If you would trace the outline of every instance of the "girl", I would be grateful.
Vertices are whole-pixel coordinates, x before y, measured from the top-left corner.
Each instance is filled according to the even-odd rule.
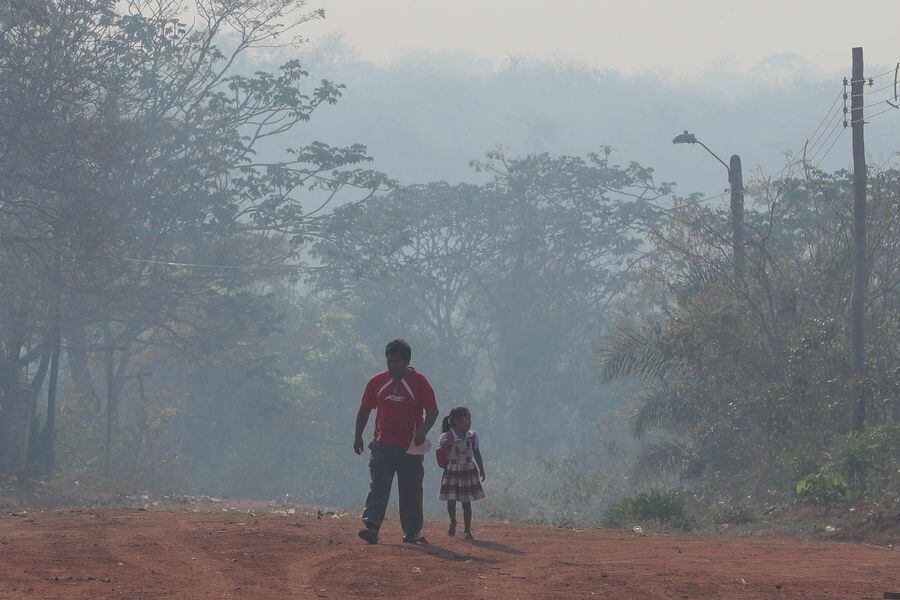
[[[439,499],[447,502],[447,508],[450,519],[448,535],[455,536],[456,530],[456,501],[462,502],[466,540],[472,540],[471,523],[472,516],[471,502],[485,497],[481,483],[486,478],[477,434],[470,430],[471,422],[471,413],[466,407],[456,407],[443,419],[439,447],[446,452],[447,462],[442,478]]]

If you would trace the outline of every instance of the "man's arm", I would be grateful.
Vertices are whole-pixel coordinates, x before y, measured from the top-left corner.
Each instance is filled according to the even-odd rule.
[[[356,418],[355,436],[354,439],[354,450],[356,454],[361,455],[364,448],[363,433],[368,422],[371,410],[361,405]]]
[[[423,444],[427,435],[427,434],[436,421],[440,412],[436,411],[426,411],[425,419],[423,424],[415,434],[414,442],[417,446]]]

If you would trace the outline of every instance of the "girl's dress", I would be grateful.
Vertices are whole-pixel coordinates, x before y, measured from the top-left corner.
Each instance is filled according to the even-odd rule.
[[[442,477],[439,499],[443,501],[452,500],[467,502],[483,499],[485,495],[474,459],[475,451],[478,447],[478,437],[474,431],[468,431],[464,439],[451,430],[440,435],[439,445],[449,438],[450,442],[446,449],[448,461]]]

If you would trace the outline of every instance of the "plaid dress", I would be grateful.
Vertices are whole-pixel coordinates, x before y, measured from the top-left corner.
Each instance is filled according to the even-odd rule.
[[[448,464],[443,473],[439,497],[441,501],[454,500],[465,502],[469,502],[485,498],[474,456],[475,451],[478,447],[478,438],[475,432],[469,431],[463,440],[452,430],[441,434],[438,445],[449,439],[450,443],[447,447]]]

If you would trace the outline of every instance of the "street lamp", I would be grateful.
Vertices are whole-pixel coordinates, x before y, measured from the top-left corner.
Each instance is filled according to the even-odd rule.
[[[673,144],[699,144],[726,168],[730,188],[731,200],[732,239],[734,274],[736,282],[742,281],[745,269],[745,256],[743,250],[743,196],[742,169],[740,157],[736,154],[731,156],[729,166],[693,134],[686,131],[678,135],[672,140]]]

